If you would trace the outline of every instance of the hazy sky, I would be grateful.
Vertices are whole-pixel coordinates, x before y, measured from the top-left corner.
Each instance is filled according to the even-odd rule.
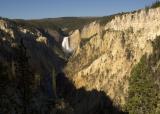
[[[141,8],[143,8],[147,5],[149,5],[155,1],[156,0],[0,0],[0,16],[10,18],[32,19],[45,18],[63,17],[68,16],[103,16],[108,15],[119,12],[124,12],[133,10]]]

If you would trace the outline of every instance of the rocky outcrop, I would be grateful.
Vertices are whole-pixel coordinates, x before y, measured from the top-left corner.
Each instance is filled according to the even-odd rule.
[[[81,31],[81,37],[82,39],[89,38],[95,35],[100,33],[102,30],[102,29],[99,23],[95,21],[89,24],[84,26],[84,27]]]
[[[35,40],[38,42],[45,43],[47,46],[47,38],[42,36],[40,36]]]
[[[43,27],[45,28],[41,28],[44,29],[45,34],[46,33],[53,38],[54,38],[54,40],[60,44],[60,42],[61,44],[63,39],[62,32],[60,29],[56,30],[53,28],[54,29],[47,28]]]
[[[132,13],[128,13],[120,16],[116,16],[112,21],[107,23],[104,27],[100,27],[99,23],[94,22],[84,27],[81,32],[81,40],[97,34],[83,45],[76,54],[72,55],[69,61],[65,70],[67,74],[69,79],[73,81],[74,85],[78,88],[84,87],[88,91],[95,89],[100,91],[104,91],[115,103],[123,105],[125,104],[125,100],[127,96],[128,86],[128,78],[130,77],[130,73],[134,65],[139,62],[140,58],[145,54],[149,54],[152,53],[152,41],[157,37],[155,36],[160,35],[160,22],[157,20],[160,20],[160,8],[155,9],[143,10],[136,12]]]
[[[1,19],[0,22],[0,29],[7,33],[13,38],[14,38],[14,34],[12,28],[11,30],[12,25],[11,25],[6,21]]]
[[[80,31],[79,30],[75,30],[69,37],[70,40],[69,41],[70,46],[73,50],[77,50],[79,48],[80,40]]]

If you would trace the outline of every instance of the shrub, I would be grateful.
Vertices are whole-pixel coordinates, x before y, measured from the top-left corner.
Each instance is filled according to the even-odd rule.
[[[153,53],[147,57],[146,55],[143,56],[138,64],[132,69],[131,74],[129,81],[129,93],[126,105],[127,111],[128,109],[129,114],[158,114],[160,109],[159,105],[160,101],[160,93],[159,95],[160,88],[159,79],[160,71],[159,73],[160,67],[160,65],[157,66],[157,64],[160,60],[159,52],[160,50],[160,44],[159,46],[160,41],[160,37],[157,37],[153,43]]]
[[[152,114],[153,111],[156,107],[153,106],[155,105],[157,100],[156,96],[157,92],[155,86],[153,77],[152,72],[150,67],[147,63],[147,61],[146,56],[143,56],[139,63],[134,67],[131,73],[131,77],[129,81],[130,85],[129,88],[128,105],[128,110],[130,114]]]

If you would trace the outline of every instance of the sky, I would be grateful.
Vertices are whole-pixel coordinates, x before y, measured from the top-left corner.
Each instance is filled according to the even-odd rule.
[[[121,12],[125,12],[134,10],[142,8],[151,4],[157,0],[0,0],[0,16],[3,17],[14,19],[35,19],[50,18],[61,17],[65,17],[78,16],[76,17],[83,16],[105,16]]]

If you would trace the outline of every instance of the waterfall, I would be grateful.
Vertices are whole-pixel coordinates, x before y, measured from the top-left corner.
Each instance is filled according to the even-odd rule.
[[[70,48],[69,43],[69,37],[64,37],[62,43],[63,50],[67,53],[69,53],[73,51],[73,50],[74,49]]]

